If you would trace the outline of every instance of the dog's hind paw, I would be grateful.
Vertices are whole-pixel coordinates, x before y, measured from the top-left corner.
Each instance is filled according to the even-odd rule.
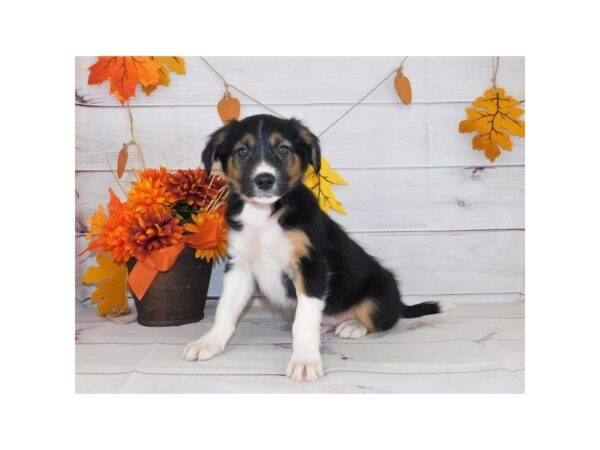
[[[353,339],[359,338],[364,336],[367,334],[367,330],[366,326],[361,323],[358,319],[350,319],[341,323],[336,327],[335,332],[336,335],[342,338]]]

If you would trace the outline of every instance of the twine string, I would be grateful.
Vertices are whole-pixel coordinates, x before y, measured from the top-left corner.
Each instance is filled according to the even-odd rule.
[[[226,92],[226,94],[229,94],[229,87],[234,89],[255,103],[259,105],[268,110],[278,117],[285,118],[284,116],[252,96],[248,94],[235,85],[228,82],[226,78],[204,57],[200,56],[201,60],[223,81]]]
[[[129,100],[127,103],[127,108],[130,127],[131,139],[127,146],[134,145],[136,148],[137,155],[141,166],[144,171],[145,169],[145,162],[142,150],[135,136],[134,123],[130,105]]]
[[[227,89],[230,84],[228,82],[221,73],[217,71],[215,67],[211,64],[209,63],[207,59],[201,56],[200,55],[201,60],[222,80],[226,89]]]
[[[281,118],[285,118],[285,116],[279,113],[263,103],[257,99],[251,96],[245,92],[235,85],[230,84],[230,86],[241,94],[253,101],[274,114],[275,115]]]
[[[344,118],[355,108],[362,103],[393,75],[397,73],[402,73],[404,63],[408,57],[405,57],[402,61],[400,65],[387,75],[378,83],[372,88],[362,97],[356,102],[352,105],[326,128],[317,135],[320,137]]]
[[[126,304],[118,311],[112,311],[102,317],[106,320],[110,321],[124,325],[132,323],[137,320],[137,313],[133,318],[127,319],[123,319],[121,318],[130,314],[131,314],[131,310],[129,307],[129,302],[130,301],[126,300]],[[92,301],[90,296],[83,299],[75,298],[86,307],[90,307],[90,305],[85,302]]]
[[[404,64],[408,57],[407,55],[395,69],[387,75],[356,102],[353,104],[321,132],[317,135],[320,137],[323,135],[343,119],[355,108],[362,103],[393,75],[397,73],[402,74]],[[230,83],[214,66],[207,61],[207,59],[201,56],[201,60],[222,80],[225,86],[226,92],[229,92],[228,88],[231,87],[255,103],[261,106],[281,118],[286,118],[284,116],[262,102],[248,94],[235,85]]]
[[[494,56],[496,57],[492,57],[492,72],[493,74],[491,80],[494,89],[498,88],[497,87],[496,83],[497,75],[499,67],[500,57],[498,56]]]
[[[405,56],[401,62],[397,70],[397,73],[402,74],[403,74],[403,67],[405,62],[408,58],[408,56]]]
[[[128,300],[124,307],[119,311],[114,311],[110,313],[105,315],[104,318],[109,321],[123,325],[126,325],[135,322],[137,319],[137,314],[131,318],[127,319],[123,319],[122,317],[131,314],[131,311],[128,305]]]
[[[134,123],[131,108],[129,102],[126,103],[127,109],[130,129],[131,139],[127,142],[123,144],[123,148],[128,148],[133,145],[136,149],[136,151],[142,170],[145,170],[145,162],[143,154],[141,147],[137,141],[135,134]],[[127,191],[123,185],[117,173],[111,164],[107,156],[106,160],[112,174],[116,182],[124,194],[127,195]],[[132,171],[135,175],[135,168],[132,167]]]

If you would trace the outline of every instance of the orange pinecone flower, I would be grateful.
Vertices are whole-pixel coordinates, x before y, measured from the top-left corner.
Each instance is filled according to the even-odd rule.
[[[217,246],[213,249],[196,249],[195,255],[197,258],[204,259],[208,262],[221,260],[225,258],[227,250],[227,224],[225,218],[225,205],[210,211],[203,211],[198,214],[192,215],[192,219],[193,223],[188,223],[184,224],[184,228],[187,232],[192,233],[200,232],[203,226],[210,221],[217,221],[219,228],[217,239]]]
[[[177,219],[172,217],[168,212],[148,210],[147,212],[136,215],[132,221],[129,231],[130,231],[132,251],[135,256],[148,256],[152,251],[180,243],[182,240],[184,230]]]
[[[139,181],[130,183],[132,186],[128,195],[128,202],[132,208],[137,213],[145,213],[149,211],[158,212],[166,212],[176,199],[167,189],[165,183],[168,177],[168,171],[162,167],[159,169],[149,169],[142,172]]]
[[[220,190],[227,183],[221,178],[213,175],[209,177],[202,168],[194,169],[179,170],[172,172],[168,178],[166,183],[168,191],[175,197],[177,201],[183,200],[190,206],[197,206],[201,208],[206,208],[219,194]]]

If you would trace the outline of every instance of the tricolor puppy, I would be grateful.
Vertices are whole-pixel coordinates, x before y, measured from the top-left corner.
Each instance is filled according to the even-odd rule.
[[[220,162],[231,189],[227,217],[229,227],[228,254],[223,291],[217,306],[215,322],[211,330],[198,340],[188,344],[183,353],[186,360],[206,360],[221,352],[234,332],[239,317],[257,285],[264,296],[276,305],[296,309],[292,329],[293,351],[286,374],[294,381],[313,381],[323,375],[320,347],[320,333],[333,330],[341,338],[359,338],[371,332],[390,329],[401,317],[416,317],[440,312],[439,303],[429,302],[407,307],[403,302],[394,276],[350,238],[343,229],[321,210],[315,197],[302,183],[303,174],[310,163],[318,173],[320,166],[320,150],[318,138],[296,119],[282,119],[268,115],[258,115],[228,124],[212,134],[202,156],[206,170],[210,172],[215,159]]]

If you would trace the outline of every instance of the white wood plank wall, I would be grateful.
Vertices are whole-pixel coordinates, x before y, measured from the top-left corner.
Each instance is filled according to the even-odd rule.
[[[470,102],[490,85],[492,57],[409,57],[404,67],[413,87],[413,105],[402,105],[395,94],[392,78],[322,138],[324,154],[350,183],[335,190],[350,215],[331,214],[364,246],[397,273],[409,297],[451,298],[456,302],[486,302],[513,301],[524,294],[524,139],[514,138],[513,153],[504,153],[491,165],[480,152],[471,150],[472,135],[459,135],[458,126]],[[402,57],[269,57],[214,57],[209,60],[235,84],[283,114],[298,117],[318,133],[397,65]],[[197,167],[207,135],[221,125],[215,107],[223,92],[222,82],[196,57],[186,57],[187,75],[171,75],[171,86],[160,88],[149,97],[139,93],[131,102],[139,140],[149,166],[165,164],[172,168]],[[108,92],[108,86],[87,86],[88,67],[96,60],[91,57],[76,58],[76,157],[77,219],[81,221],[92,213],[100,201],[106,202],[108,186],[118,190],[107,164],[107,158],[112,164],[122,143],[129,139],[127,112]],[[524,57],[501,57],[498,84],[519,100],[525,99]],[[79,263],[75,281],[78,297],[87,297],[89,289],[81,286],[80,277],[90,258]],[[243,116],[267,112],[240,95]],[[222,272],[215,270],[209,295],[219,295]],[[76,222],[77,251],[85,246],[80,223]]]

